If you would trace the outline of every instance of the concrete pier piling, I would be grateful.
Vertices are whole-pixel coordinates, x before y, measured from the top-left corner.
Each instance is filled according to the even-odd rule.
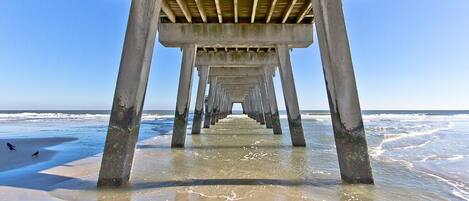
[[[199,82],[197,92],[196,102],[195,106],[193,119],[192,134],[200,134],[201,128],[202,127],[203,109],[205,97],[205,94],[207,82],[209,70],[208,66],[200,66],[198,67],[199,77]]]
[[[262,101],[262,106],[264,113],[265,123],[267,128],[272,128],[271,110],[269,101],[267,95],[265,83],[264,78],[263,76],[259,76],[259,89]]]
[[[210,121],[210,124],[213,125],[217,122],[216,121],[218,110],[218,105],[220,93],[220,87],[217,85],[216,87],[215,85],[214,102],[212,112],[212,117]]]
[[[271,116],[272,126],[274,134],[282,134],[282,130],[280,121],[279,112],[278,108],[277,103],[272,76],[274,74],[268,68],[264,68],[264,73],[266,88],[268,96],[271,109]]]
[[[294,81],[291,63],[290,58],[290,54],[289,49],[287,45],[277,45],[276,49],[280,66],[279,68],[282,85],[286,107],[290,131],[292,142],[294,146],[306,146],[304,137],[304,133],[301,120],[301,114],[299,108],[297,96]]]
[[[215,95],[217,79],[216,77],[212,77],[208,80],[210,81],[209,90],[207,107],[207,111],[205,117],[204,124],[204,128],[210,128],[212,116],[213,116],[213,111],[215,99]]]
[[[143,0],[139,1],[132,1],[119,71],[109,125],[98,180],[98,187],[105,187],[120,186],[128,184],[134,156],[135,146],[137,141],[148,79],[149,72],[160,12],[161,0]]]
[[[374,182],[373,180],[364,127],[360,107],[348,40],[345,24],[341,1],[339,0],[313,0],[314,5],[313,9],[316,16],[316,24],[322,62],[330,108],[338,158],[342,180],[348,183],[362,183],[369,184]]]
[[[276,1],[269,2],[255,1],[254,6],[250,0],[236,0],[234,16],[220,8],[219,1],[215,6],[196,1],[198,13],[188,8],[187,0],[132,0],[127,29],[114,99],[98,182],[98,186],[120,186],[129,183],[135,147],[137,140],[153,48],[157,30],[159,42],[166,47],[181,48],[183,52],[171,144],[172,147],[184,147],[188,121],[191,97],[193,69],[197,67],[199,78],[191,134],[203,134],[213,126],[233,112],[233,103],[241,103],[244,114],[266,127],[271,128],[274,134],[282,134],[279,111],[273,79],[277,68],[279,72],[291,139],[293,146],[306,146],[306,144],[290,55],[292,49],[309,47],[313,42],[314,23],[316,24],[319,44],[342,180],[348,183],[359,183],[372,184],[373,180],[367,145],[342,8],[341,0],[288,1],[284,12],[274,12],[277,7]],[[268,13],[257,12],[257,8],[270,8]],[[239,10],[249,10],[252,12],[236,12]],[[206,95],[207,81],[210,86]],[[210,10],[217,12],[204,12]]]
[[[254,94],[256,101],[256,106],[258,111],[257,113],[259,120],[260,124],[262,125],[266,124],[265,116],[264,115],[265,113],[263,109],[263,102],[260,93],[260,88],[258,84],[254,89]]]
[[[176,106],[174,121],[173,129],[172,142],[171,147],[183,147],[184,145],[187,127],[189,111],[189,106],[191,95],[192,76],[195,63],[196,49],[197,48],[195,44],[186,44],[183,48],[183,54],[180,75]]]

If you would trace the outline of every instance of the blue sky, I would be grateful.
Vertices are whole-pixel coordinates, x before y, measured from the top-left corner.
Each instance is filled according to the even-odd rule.
[[[0,5],[0,78],[0,109],[110,109],[118,70],[130,3],[130,0],[1,0]],[[343,4],[362,109],[469,109],[469,0],[343,0]],[[158,42],[155,48],[145,105],[145,109],[174,109],[180,66],[181,51],[176,48],[164,48]],[[301,109],[328,109],[318,45],[315,43],[308,48],[292,50],[292,57],[295,79]],[[279,76],[274,77],[279,106],[282,110],[284,106]],[[198,78],[194,76],[192,103],[195,102],[195,91]]]

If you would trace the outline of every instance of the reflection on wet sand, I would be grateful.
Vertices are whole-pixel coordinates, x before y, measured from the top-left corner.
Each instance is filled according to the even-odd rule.
[[[95,189],[97,174],[79,179],[73,179],[62,183],[51,194],[66,200],[222,200],[374,200],[391,200],[393,195],[377,193],[375,191],[387,191],[371,185],[342,185],[336,161],[335,154],[317,153],[317,147],[312,143],[305,148],[299,147],[292,147],[288,133],[281,135],[274,135],[271,130],[244,116],[233,116],[222,120],[211,128],[203,130],[203,134],[187,136],[186,148],[179,148],[175,149],[170,147],[170,136],[162,136],[155,139],[145,141],[137,146],[136,158],[131,180],[131,185],[128,189],[100,190]],[[70,186],[80,186],[85,191],[67,190]],[[338,171],[326,169],[329,164]]]

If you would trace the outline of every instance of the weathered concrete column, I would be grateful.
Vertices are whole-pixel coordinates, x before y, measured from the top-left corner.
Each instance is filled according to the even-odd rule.
[[[263,76],[259,76],[259,89],[262,101],[262,105],[264,113],[265,123],[267,128],[272,128],[272,124],[271,113],[270,105],[268,99],[266,90],[264,78]]]
[[[254,106],[253,108],[252,97],[250,93],[248,96],[248,107],[250,112],[249,113],[249,117],[257,121],[256,116],[255,114],[254,116],[255,110]]]
[[[204,128],[210,128],[212,116],[213,116],[213,112],[215,97],[217,81],[217,77],[211,77],[209,81],[210,81],[209,91],[208,98],[207,108],[205,116],[204,124]]]
[[[195,57],[197,48],[195,44],[188,44],[183,47],[183,54],[180,74],[178,92],[176,106],[174,122],[173,129],[172,142],[171,147],[184,147],[188,119],[189,107],[191,95],[192,76],[195,62]]]
[[[266,87],[270,105],[271,112],[272,126],[274,134],[282,134],[282,130],[279,116],[279,112],[278,108],[277,103],[274,86],[272,75],[272,73],[266,68],[264,68],[264,72]]]
[[[233,114],[233,106],[234,104],[231,100],[229,108],[229,114]]]
[[[241,105],[242,109],[242,113],[245,114],[246,114],[245,102],[242,102]]]
[[[259,85],[254,88],[254,93],[256,100],[256,105],[257,107],[260,124],[262,125],[266,124],[264,115],[262,99],[260,95],[260,89]]]
[[[224,100],[224,96],[223,89],[222,91],[219,98],[218,108],[218,112],[216,118],[216,123],[222,118],[223,108],[224,104],[223,106]]]
[[[255,104],[255,100],[253,95],[253,91],[251,89],[249,96],[250,109],[251,108],[252,108],[251,117],[252,118],[255,120],[257,121],[255,122],[260,122],[259,116],[257,114],[257,109]]]
[[[313,0],[313,7],[316,18],[316,24],[319,44],[329,103],[338,157],[342,180],[348,183],[362,183],[369,184],[373,183],[372,170],[368,153],[366,137],[362,119],[361,112],[349,45],[346,30],[342,8],[341,0]]]
[[[216,124],[219,120],[221,116],[221,112],[223,100],[224,94],[223,95],[223,90],[220,85],[219,94],[217,97],[218,97],[218,100],[216,106],[217,109],[215,115],[215,122]]]
[[[252,111],[251,104],[249,99],[249,95],[247,95],[244,100],[243,108],[244,108],[246,113],[248,116],[248,117],[252,118]]]
[[[217,119],[218,112],[219,106],[219,102],[221,90],[219,89],[221,89],[217,84],[214,96],[214,103],[213,108],[211,121],[211,125],[214,125],[216,123]]]
[[[199,77],[199,81],[197,95],[195,108],[194,113],[192,130],[192,134],[200,134],[202,124],[203,112],[203,108],[204,104],[206,87],[208,76],[209,70],[208,66],[200,66],[198,67]]]
[[[114,97],[112,109],[98,180],[97,187],[116,186],[126,185],[129,181],[133,160],[136,142],[137,142],[141,118],[151,62],[161,6],[161,0],[141,0],[139,1],[132,1],[129,16],[117,82]]]
[[[299,107],[298,102],[291,64],[290,59],[290,54],[289,49],[287,45],[277,45],[276,49],[278,56],[280,68],[279,69],[282,85],[286,107],[289,125],[292,142],[293,146],[306,146],[303,130],[301,119],[301,115]]]
[[[224,89],[221,95],[220,104],[220,110],[218,115],[217,122],[221,119],[222,119],[224,114],[225,100],[225,92]]]

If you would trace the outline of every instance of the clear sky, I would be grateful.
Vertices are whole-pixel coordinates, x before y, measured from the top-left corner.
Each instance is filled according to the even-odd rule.
[[[110,109],[118,70],[130,4],[130,0],[1,0],[0,8],[0,109]],[[465,0],[344,0],[343,4],[362,109],[469,109],[469,1]],[[145,105],[145,109],[174,109],[179,75],[181,52],[176,48],[164,48],[158,42],[155,48]],[[307,49],[293,49],[292,57],[295,79],[301,109],[328,109],[318,45],[314,43]],[[284,106],[279,76],[274,77],[279,106],[282,110]],[[193,93],[196,89],[198,78],[194,76]],[[195,92],[191,101],[195,103]]]

